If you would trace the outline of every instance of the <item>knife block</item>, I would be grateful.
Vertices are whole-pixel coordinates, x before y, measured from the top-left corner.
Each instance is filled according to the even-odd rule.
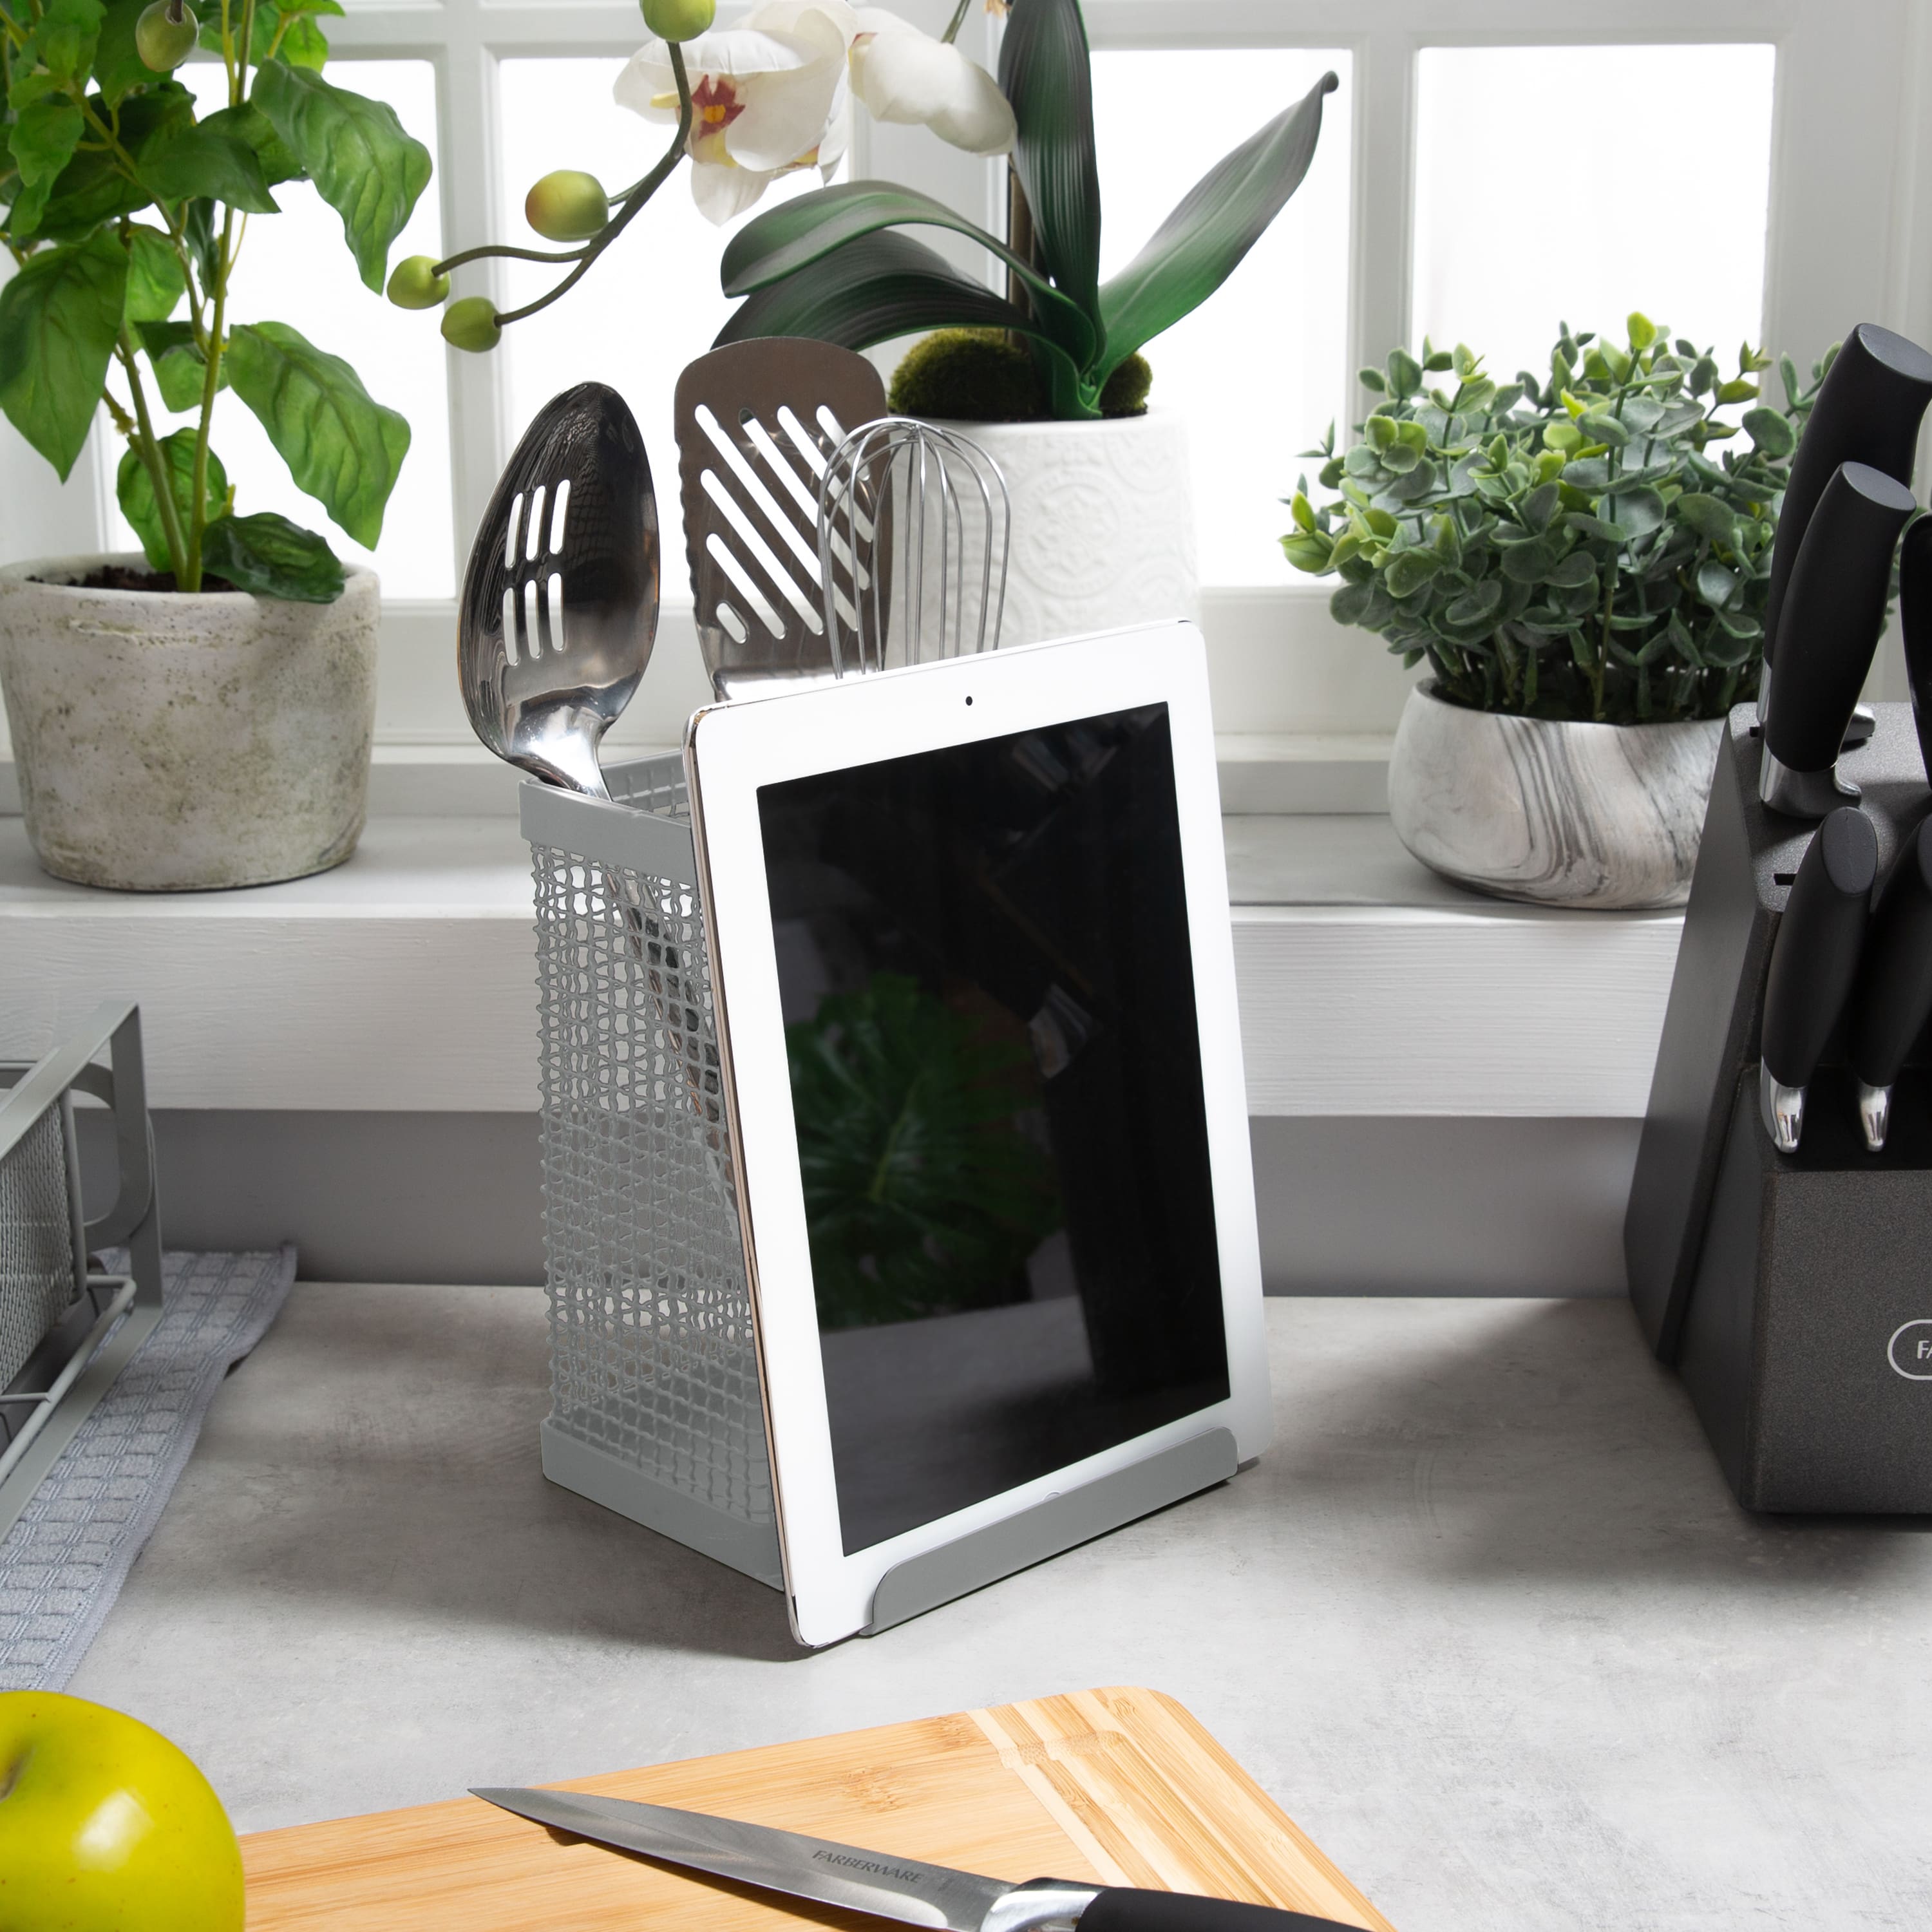
[[[1932,1390],[1886,1366],[1886,1331],[1874,1358],[1866,1331],[1876,1311],[1919,1300],[1932,1316],[1932,1119],[1925,1097],[1924,1041],[1899,1085],[1892,1144],[1881,1156],[1864,1154],[1840,1041],[1834,1037],[1811,1094],[1800,1153],[1784,1157],[1772,1148],[1758,1118],[1756,1088],[1763,989],[1778,922],[1814,824],[1769,811],[1756,796],[1761,751],[1754,706],[1732,711],[1720,745],[1624,1226],[1629,1294],[1646,1340],[1660,1360],[1679,1367],[1739,1500],[1760,1509],[1932,1510]],[[1871,739],[1840,759],[1878,834],[1881,874],[1931,800],[1910,704],[1884,704]],[[1902,1401],[1916,1408],[1917,1476],[1880,1421]],[[1844,1286],[1807,1312],[1803,1283],[1827,1278]],[[1796,1385],[1808,1376],[1818,1384],[1808,1396]]]
[[[1821,1070],[1809,1093],[1804,1138],[1796,1155],[1776,1151],[1759,1118],[1755,1066],[1739,1075],[1700,1258],[1683,1323],[1677,1365],[1727,1478],[1744,1507],[1764,1511],[1932,1514],[1932,1077],[1917,1070],[1900,1078],[1886,1150],[1868,1154],[1856,1124],[1856,1083],[1844,1069]]]

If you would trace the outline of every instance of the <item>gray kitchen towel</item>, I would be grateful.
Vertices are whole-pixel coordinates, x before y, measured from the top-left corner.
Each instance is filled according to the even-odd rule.
[[[255,1347],[279,1313],[295,1276],[296,1250],[287,1246],[274,1252],[169,1252],[164,1258],[164,1312],[156,1327],[50,1470],[21,1517],[0,1543],[0,1689],[61,1690],[70,1679],[105,1619],[188,1460],[208,1408],[226,1372]]]

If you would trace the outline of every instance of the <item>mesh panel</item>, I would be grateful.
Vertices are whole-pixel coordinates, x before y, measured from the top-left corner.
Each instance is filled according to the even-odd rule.
[[[724,1118],[702,910],[692,883],[605,868],[548,846],[532,846],[537,917],[548,1268],[550,1310],[554,1426],[682,1492],[753,1525],[774,1522],[754,1347]],[[658,765],[610,775],[619,799],[682,819],[682,782]]]
[[[76,1297],[76,1272],[68,1168],[61,1109],[51,1107],[0,1163],[0,1388],[11,1382]]]

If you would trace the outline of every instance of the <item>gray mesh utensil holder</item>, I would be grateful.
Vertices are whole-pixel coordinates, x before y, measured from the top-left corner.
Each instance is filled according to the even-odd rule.
[[[50,1466],[160,1318],[162,1309],[160,1246],[137,1007],[125,1002],[104,1004],[69,1039],[37,1063],[0,1060],[0,1538],[13,1526]],[[77,1094],[104,1102],[113,1111],[118,1184],[115,1204],[98,1220],[84,1219],[74,1102]],[[98,1249],[125,1244],[130,1273],[112,1275],[91,1268],[88,1256]]]
[[[719,1072],[704,922],[681,760],[676,754],[606,768],[611,803],[530,782],[521,788],[521,827],[532,848],[537,923],[544,1170],[554,1406],[542,1430],[543,1469],[550,1478],[777,1588],[782,1582],[755,1347]]]

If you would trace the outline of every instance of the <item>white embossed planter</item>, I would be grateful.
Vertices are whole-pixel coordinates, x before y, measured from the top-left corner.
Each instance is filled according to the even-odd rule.
[[[1399,726],[1388,777],[1390,817],[1400,840],[1418,860],[1449,878],[1502,898],[1580,909],[1633,909],[1679,906],[1688,898],[1723,726],[1720,719],[1630,726],[1551,721],[1477,711],[1444,701],[1425,685],[1412,690]]]
[[[1156,410],[1141,417],[1088,422],[950,423],[944,425],[982,447],[1000,466],[1011,496],[1012,540],[1000,643],[1020,645],[1172,617],[1198,621],[1199,590],[1189,450],[1184,421]]]
[[[374,708],[379,586],[374,572],[352,567],[343,597],[328,605],[280,602],[236,592],[190,594],[82,589],[80,580],[104,563],[146,570],[140,556],[53,559],[0,568],[0,676],[28,835],[42,866],[56,876],[94,886],[157,892],[245,886],[303,876],[338,865],[352,852],[364,822]]]

